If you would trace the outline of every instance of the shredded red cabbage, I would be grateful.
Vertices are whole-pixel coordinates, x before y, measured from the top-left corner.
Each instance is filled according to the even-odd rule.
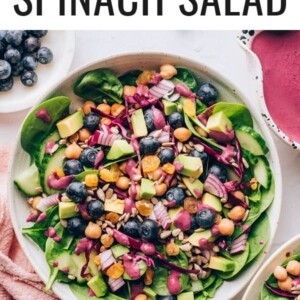
[[[267,289],[276,295],[283,297],[285,297],[291,299],[295,299],[296,297],[296,295],[273,287],[269,284],[266,282],[265,281],[265,285]]]

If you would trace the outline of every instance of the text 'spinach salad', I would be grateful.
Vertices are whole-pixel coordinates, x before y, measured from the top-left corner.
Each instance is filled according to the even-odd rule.
[[[270,276],[263,287],[261,293],[261,300],[266,300],[264,299],[273,300],[296,299],[294,300],[300,299],[300,255],[295,255],[288,258],[281,266],[277,266],[274,271]]]
[[[264,140],[253,128],[252,118],[247,108],[239,104],[218,102],[218,91],[210,84],[197,82],[193,74],[187,69],[170,65],[161,65],[160,72],[132,70],[118,78],[108,69],[93,70],[81,76],[74,85],[74,92],[85,101],[79,110],[69,114],[70,99],[62,96],[45,101],[30,113],[23,125],[21,136],[21,145],[31,156],[33,164],[15,179],[16,186],[28,197],[32,212],[26,221],[35,222],[32,227],[23,229],[23,234],[31,238],[45,253],[51,272],[46,290],[50,289],[55,280],[67,283],[78,299],[157,299],[200,300],[214,297],[215,292],[222,282],[236,276],[262,252],[269,238],[270,230],[268,217],[265,212],[274,198],[274,183],[268,161],[265,156],[269,152]]]

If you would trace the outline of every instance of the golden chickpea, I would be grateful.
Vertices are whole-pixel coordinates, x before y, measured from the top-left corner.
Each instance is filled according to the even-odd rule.
[[[83,106],[82,109],[85,115],[89,114],[91,111],[92,106],[94,108],[96,108],[96,104],[92,101],[86,101]]]
[[[116,117],[121,114],[121,111],[122,113],[125,109],[125,106],[121,104],[116,103],[112,105],[111,110],[111,114]]]
[[[278,285],[281,290],[285,291],[290,292],[292,288],[292,281],[291,277],[287,277],[284,281],[278,281]]]
[[[91,137],[91,133],[88,129],[84,128],[81,128],[83,129],[79,130],[78,135],[79,133],[79,140],[80,142],[84,142],[89,139],[90,135]]]
[[[228,216],[231,220],[235,221],[239,221],[243,219],[245,215],[246,210],[245,209],[244,207],[240,206],[236,206],[234,207],[228,212]]]
[[[171,242],[167,244],[166,248],[166,252],[168,255],[169,256],[177,256],[179,254],[180,250],[179,246],[173,242]]]
[[[164,183],[156,183],[155,186],[156,196],[163,196],[167,191],[167,185]]]
[[[136,88],[135,86],[131,86],[125,85],[123,88],[123,97],[125,98],[127,96],[134,96],[136,92]]]
[[[81,153],[83,150],[78,144],[74,143],[73,143],[67,147],[65,151],[65,154],[66,158],[71,159],[78,159],[80,157]]]
[[[128,190],[130,183],[130,179],[128,177],[122,176],[121,176],[116,183],[116,186],[119,188],[123,190]]]
[[[207,134],[201,127],[197,126],[196,125],[195,129],[198,134],[203,137],[207,137]]]
[[[295,260],[292,260],[288,262],[286,269],[289,274],[293,276],[299,276],[300,274],[300,264],[299,262]]]
[[[33,198],[32,199],[32,205],[31,203],[32,208],[37,209],[37,206],[40,201],[42,198],[41,196],[37,196]]]
[[[89,223],[85,230],[85,234],[87,238],[94,239],[99,239],[102,233],[100,226],[92,222],[89,222]]]
[[[107,234],[104,234],[102,235],[100,240],[103,246],[107,248],[109,248],[113,243],[114,242],[114,238],[111,236]]]
[[[138,295],[133,299],[136,300],[147,300],[147,296],[144,294],[140,294]]]
[[[111,124],[111,120],[108,118],[105,117],[101,119],[100,124],[103,125],[110,125]]]
[[[141,195],[140,197],[141,190],[141,186],[140,185],[136,185],[136,190],[137,194],[135,198],[135,200],[141,200]]]
[[[186,128],[184,127],[179,127],[181,128],[177,128],[174,132],[174,134],[175,138],[181,142],[185,142],[192,136],[192,132]]]
[[[151,173],[150,173],[152,177],[152,181],[153,180],[155,181],[160,179],[162,174],[162,172],[161,168],[159,168],[157,169]]]
[[[126,161],[122,163],[121,163],[120,167],[119,165],[121,171],[123,174],[127,174],[126,169]]]
[[[274,276],[277,280],[281,281],[285,281],[288,276],[287,271],[284,267],[280,266],[277,266],[274,271]]]
[[[223,218],[218,225],[218,228],[221,235],[230,236],[234,233],[235,226],[233,221],[225,218]]]
[[[109,105],[106,103],[102,103],[98,105],[97,108],[99,110],[104,113],[109,115],[111,113],[111,109],[110,105]]]
[[[176,68],[172,65],[168,64],[165,64],[160,67],[160,74],[163,79],[170,79],[177,74],[177,72]]]
[[[235,191],[231,193],[233,194],[232,195],[236,198],[244,202],[245,200],[245,196],[243,192],[241,191]]]

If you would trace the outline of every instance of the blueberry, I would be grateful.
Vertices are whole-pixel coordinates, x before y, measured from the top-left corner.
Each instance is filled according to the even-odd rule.
[[[84,117],[84,127],[85,127],[92,132],[93,132],[99,127],[100,117],[97,113],[92,112],[88,114]]]
[[[208,83],[201,85],[199,89],[197,94],[205,104],[209,106],[213,105],[216,101],[218,97],[218,92],[214,86]]]
[[[168,121],[169,125],[174,129],[176,129],[180,127],[183,127],[184,125],[184,120],[183,115],[178,112],[175,112],[170,115],[169,114]]]
[[[169,148],[164,148],[166,149],[162,149],[158,154],[158,157],[160,160],[161,165],[163,165],[167,163],[172,163],[174,161],[175,157],[175,153],[173,149]]]
[[[7,79],[11,74],[11,66],[8,62],[4,60],[0,60],[0,80],[5,79]]]
[[[20,61],[21,57],[21,53],[16,49],[13,48],[8,50],[4,53],[4,59],[11,64],[16,64]]]
[[[154,137],[150,136],[147,137],[143,138],[142,138],[139,143],[140,149],[141,154],[154,154],[158,149],[160,145],[160,143]]]
[[[29,31],[27,30],[23,30],[22,33],[22,39],[23,41],[29,37]]]
[[[70,183],[66,190],[66,194],[68,198],[69,198],[76,203],[81,203],[85,201],[88,196],[88,193],[86,188],[84,184],[80,182],[74,182]]]
[[[0,56],[4,54],[5,50],[7,49],[7,45],[5,41],[0,41]]]
[[[37,67],[38,63],[36,58],[32,56],[28,55],[29,56],[24,56],[22,60],[22,62],[24,66],[25,69],[29,71],[34,71]]]
[[[87,167],[93,167],[95,162],[96,157],[98,153],[98,150],[94,148],[87,148],[82,151],[82,152],[79,159],[82,164]]]
[[[37,74],[33,71],[25,71],[21,76],[21,81],[23,85],[30,87],[34,86],[37,83],[38,79]]]
[[[76,236],[82,235],[84,232],[87,225],[87,221],[81,218],[77,217],[72,217],[74,218],[69,218],[67,221],[67,228],[69,232]]]
[[[84,169],[81,162],[79,160],[71,159],[73,160],[68,160],[64,163],[63,168],[64,173],[68,176],[69,175],[75,175],[83,172],[84,170]]]
[[[13,46],[17,46],[21,44],[22,42],[22,30],[8,30],[5,35],[5,39],[8,44]]]
[[[8,31],[4,30],[0,30],[0,41],[3,41],[5,38],[6,32]]]
[[[12,75],[15,77],[20,76],[24,71],[24,67],[22,62],[20,62],[14,65],[12,65]]]
[[[98,218],[102,216],[104,212],[104,210],[103,203],[99,200],[93,200],[88,203],[87,208],[88,215],[94,218]]]
[[[40,39],[32,36],[28,38],[24,41],[24,48],[27,53],[31,53],[35,52],[40,48],[41,44]]]
[[[206,164],[208,160],[208,154],[205,152],[204,151],[200,152],[196,150],[192,150],[189,155],[189,156],[196,157],[200,158],[202,161],[203,165],[207,165]]]
[[[133,219],[131,219],[125,223],[124,228],[123,230],[125,234],[129,236],[134,238],[138,238],[139,236],[139,230],[140,224],[137,220]]]
[[[196,220],[197,224],[200,228],[204,228],[205,229],[210,228],[213,226],[215,218],[215,214],[212,210],[208,209],[201,209],[203,210],[198,211],[196,215]]]
[[[145,219],[139,228],[139,234],[141,238],[145,240],[150,242],[154,242],[157,239],[158,235],[159,228],[158,223],[151,219]]]
[[[167,192],[165,197],[168,202],[176,201],[175,207],[182,206],[184,201],[185,196],[186,197],[183,189],[181,188],[175,187],[171,187]]]
[[[225,168],[219,165],[215,165],[217,164],[213,165],[208,169],[208,174],[212,174],[219,178],[220,181],[225,182],[227,181],[227,172]]]
[[[160,300],[176,300],[177,298],[178,297],[171,295],[167,295],[169,296],[157,296],[157,298],[155,299]]]
[[[13,77],[8,77],[8,78],[0,80],[0,92],[5,92],[11,90],[13,86],[14,82]]]
[[[26,31],[31,35],[38,38],[45,37],[43,36],[47,35],[48,31],[46,30],[30,30]]]
[[[198,223],[197,225],[197,220],[196,215],[191,215],[191,224],[190,229],[186,232],[188,235],[192,235],[190,234],[194,233],[195,230],[199,228]]]
[[[148,132],[151,132],[155,130],[156,129],[155,127],[152,111],[151,109],[148,109],[144,111],[144,117],[146,125]]]
[[[51,62],[53,59],[53,54],[51,50],[49,48],[45,47],[41,47],[38,51],[37,54],[37,58],[39,62],[39,63],[43,64],[47,64]]]

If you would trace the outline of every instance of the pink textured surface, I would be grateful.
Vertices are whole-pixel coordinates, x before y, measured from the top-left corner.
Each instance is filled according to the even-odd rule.
[[[262,65],[264,78],[264,93],[267,107],[274,121],[281,130],[292,140],[300,142],[300,84],[299,80],[300,68],[300,31],[277,32],[267,31],[263,31],[253,40],[252,49],[257,55]]]
[[[44,286],[39,277],[35,274],[33,269],[26,258],[16,238],[11,224],[6,202],[7,171],[9,158],[9,153],[8,149],[0,146],[0,158],[1,156],[0,165],[0,230],[1,234],[0,251],[0,300],[9,300],[13,299],[20,300],[30,300],[34,299],[45,300],[53,300],[57,298],[46,294],[43,291]]]

